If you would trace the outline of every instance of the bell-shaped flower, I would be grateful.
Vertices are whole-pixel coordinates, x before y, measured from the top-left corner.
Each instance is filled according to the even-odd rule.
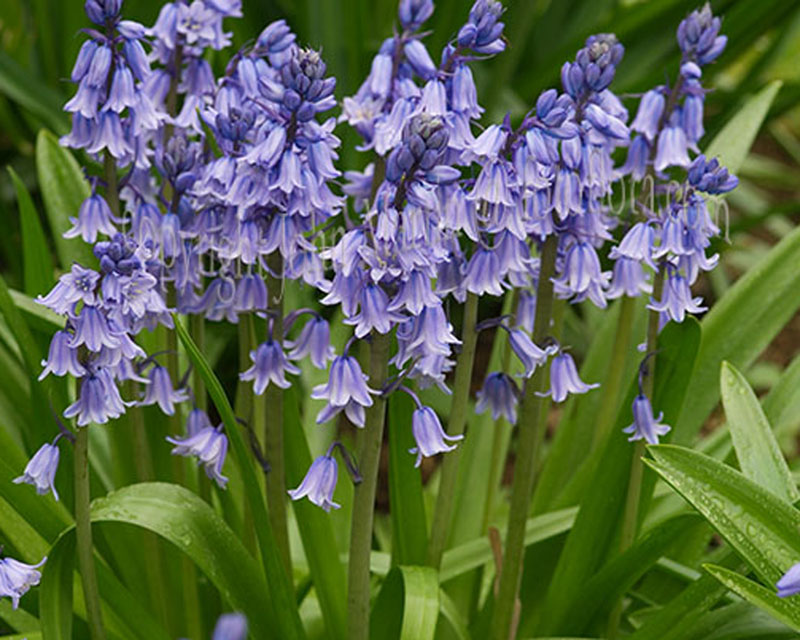
[[[38,378],[41,382],[48,374],[52,373],[57,376],[62,376],[69,374],[74,377],[82,377],[86,372],[84,368],[80,363],[77,356],[78,351],[69,344],[72,339],[72,335],[64,330],[59,330],[54,335],[51,341],[47,360],[42,360],[41,364],[44,368]]]
[[[329,420],[344,409],[351,420],[355,417],[354,424],[363,427],[363,408],[372,406],[373,402],[370,393],[377,393],[370,389],[366,384],[368,377],[362,372],[357,360],[353,356],[343,355],[334,359],[331,365],[328,383],[316,386],[312,391],[311,397],[317,399],[323,399],[328,401],[328,405],[320,411],[317,417],[317,424]]]
[[[523,364],[524,368],[524,377],[529,378],[533,373],[536,368],[546,362],[547,358],[557,352],[558,348],[554,345],[550,345],[544,349],[539,348],[523,330],[518,329],[508,330],[509,344],[511,348]]]
[[[20,562],[11,558],[6,558],[0,559],[0,597],[9,596],[12,600],[13,609],[17,609],[21,597],[28,591],[30,587],[38,585],[41,578],[41,573],[36,570],[46,562],[47,558],[45,556],[38,564],[30,565]]]
[[[426,406],[421,406],[414,411],[412,418],[412,430],[417,446],[408,451],[413,454],[417,454],[415,467],[419,467],[423,458],[454,450],[457,446],[448,444],[448,441],[457,441],[463,439],[463,435],[450,436],[445,433],[438,417],[434,410]]]
[[[149,383],[146,388],[145,394],[143,399],[139,404],[143,406],[158,404],[162,412],[167,415],[174,415],[175,411],[174,404],[186,401],[189,398],[184,388],[174,389],[172,383],[168,370],[162,366],[154,366],[151,370],[149,376]]]
[[[477,402],[475,408],[476,413],[483,413],[487,407],[491,410],[492,417],[495,421],[502,416],[506,418],[510,424],[515,424],[517,417],[517,406],[519,395],[519,390],[513,379],[503,372],[495,372],[488,375],[481,390],[477,394]]]
[[[659,423],[663,418],[663,411],[656,417],[654,417],[652,407],[649,399],[644,395],[640,393],[633,401],[632,409],[634,418],[634,422],[622,431],[631,434],[630,441],[634,441],[644,439],[650,444],[658,444],[659,437],[669,432],[670,428],[668,425]]]
[[[231,613],[221,615],[218,619],[212,636],[212,640],[246,640],[248,629],[247,617],[240,613]]]
[[[777,592],[778,597],[788,597],[800,593],[800,563],[796,563],[781,577],[776,584]]]
[[[58,467],[60,454],[58,446],[54,444],[46,443],[37,451],[28,463],[22,476],[18,477],[12,481],[16,484],[25,483],[33,485],[39,495],[44,495],[51,490],[55,499],[60,499],[54,484],[54,479]]]
[[[107,369],[99,367],[82,380],[79,398],[64,411],[63,415],[67,418],[77,417],[77,426],[84,426],[90,423],[103,424],[122,415],[125,411],[125,403],[122,399],[118,388],[113,378]]]
[[[554,402],[562,402],[567,398],[569,394],[582,394],[599,387],[599,383],[588,384],[583,382],[580,378],[572,356],[567,353],[563,352],[554,358],[551,364],[550,375],[550,380],[551,388],[545,393],[540,395],[551,395]]]
[[[330,343],[330,328],[328,322],[321,317],[315,316],[306,323],[297,339],[293,341],[286,341],[286,347],[292,350],[288,353],[289,360],[298,360],[308,356],[314,366],[320,369],[324,369],[328,361],[334,358],[334,350]]]
[[[287,491],[293,500],[298,500],[306,496],[313,503],[327,511],[333,508],[337,509],[341,506],[333,501],[333,494],[336,486],[338,471],[336,459],[329,455],[322,455],[314,460],[302,482],[297,488]]]
[[[209,426],[202,429],[195,434],[184,438],[176,438],[166,437],[167,441],[175,445],[172,451],[172,455],[193,456],[198,458],[198,464],[202,464],[208,477],[216,481],[219,486],[224,489],[229,479],[222,475],[222,468],[224,464],[228,446],[227,436],[220,429]]]
[[[242,381],[254,380],[254,392],[259,395],[263,394],[270,382],[283,389],[288,388],[291,384],[285,377],[285,373],[299,374],[301,370],[289,361],[283,351],[281,344],[270,339],[260,345],[258,349],[250,352],[250,357],[254,364],[247,370],[239,374]]]

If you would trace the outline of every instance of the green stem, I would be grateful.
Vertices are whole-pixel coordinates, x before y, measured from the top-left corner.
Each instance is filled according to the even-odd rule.
[[[269,516],[276,542],[290,581],[292,577],[291,558],[287,519],[287,491],[286,480],[283,423],[284,390],[271,383],[266,389],[263,400],[264,418],[263,422],[265,451],[270,470],[266,475],[266,491],[269,510]],[[268,259],[268,265],[271,273],[267,279],[269,316],[272,323],[272,338],[281,345],[283,340],[283,261],[280,253],[274,252]]]
[[[468,293],[464,307],[462,337],[462,347],[457,359],[450,414],[448,422],[449,436],[462,435],[465,429],[469,397],[477,338],[476,324],[478,315],[478,296],[472,293]],[[454,503],[454,496],[458,475],[461,447],[457,447],[454,451],[445,456],[442,463],[439,490],[433,518],[428,554],[428,565],[438,568],[449,537]]]
[[[519,439],[511,497],[511,505],[498,593],[495,606],[491,637],[495,640],[509,640],[512,632],[512,623],[522,570],[525,528],[535,477],[538,452],[545,432],[546,420],[541,419],[550,401],[537,394],[544,391],[547,378],[547,367],[539,367],[526,385],[520,412],[519,427]],[[557,235],[548,236],[542,248],[539,279],[537,289],[536,310],[533,339],[539,345],[549,333],[554,301],[552,278],[554,274],[558,243]]]
[[[205,321],[203,316],[198,314],[192,314],[189,319],[189,327],[191,335],[200,352],[205,354]],[[207,410],[207,401],[205,384],[199,369],[195,367],[192,372],[192,387],[196,406],[200,409]]]
[[[646,444],[644,440],[640,440],[635,443],[630,472],[620,539],[620,553],[626,551],[635,540],[638,528],[639,513],[644,465],[643,459]],[[652,354],[656,351],[659,325],[659,312],[650,310],[648,316],[646,355]],[[656,361],[654,355],[647,364],[648,372],[642,382],[642,391],[652,402],[654,389]],[[618,637],[619,627],[622,611],[622,601],[619,601],[609,617],[608,637],[612,639]],[[660,300],[663,294],[664,276],[664,269],[659,269],[655,276],[653,290],[653,300]]]
[[[74,455],[75,473],[75,521],[78,561],[82,582],[87,615],[87,620],[92,640],[105,640],[106,636],[103,624],[96,571],[94,563],[90,513],[90,488],[88,450],[88,428],[77,429]]]
[[[636,298],[625,296],[620,300],[619,313],[615,338],[612,350],[611,358],[603,385],[603,392],[601,396],[601,402],[596,419],[596,428],[593,436],[592,451],[596,451],[598,447],[605,439],[618,413],[626,360],[631,346],[632,328],[636,303]]]
[[[363,481],[355,485],[354,492],[349,559],[348,592],[348,640],[365,640],[369,639],[370,571],[370,558],[372,545],[374,506],[385,419],[385,398],[380,395],[375,398],[372,406],[367,408],[359,461],[359,470]],[[384,386],[387,375],[391,335],[372,334],[369,362],[369,383],[372,389],[380,390]]]

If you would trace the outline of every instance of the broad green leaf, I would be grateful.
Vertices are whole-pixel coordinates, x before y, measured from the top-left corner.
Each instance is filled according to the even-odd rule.
[[[67,119],[62,109],[62,97],[31,75],[30,70],[26,69],[21,66],[4,51],[0,50],[0,92],[39,118],[48,126],[62,134],[68,132]]]
[[[332,516],[307,500],[292,501],[292,507],[295,514],[311,576],[329,636],[335,640],[344,640],[346,636],[346,579],[344,567],[337,554],[331,552],[334,538],[334,532],[331,520]],[[287,485],[295,487],[301,483],[312,461],[298,412],[297,391],[292,387],[286,391],[284,402],[284,420],[285,424],[284,441],[286,463]]]
[[[779,242],[760,262],[742,276],[716,303],[702,321],[702,339],[697,359],[698,365],[692,374],[687,397],[674,431],[672,442],[683,444],[691,443],[708,415],[719,399],[718,375],[723,359],[742,370],[746,369],[784,326],[800,306],[800,297],[795,294],[800,284],[800,271],[795,267],[800,261],[800,227]]]
[[[660,524],[643,535],[624,553],[608,563],[582,587],[576,601],[582,602],[584,606],[571,608],[556,627],[561,633],[578,634],[588,631],[590,623],[599,616],[607,615],[620,598],[649,570],[651,566],[687,533],[697,528],[698,524],[704,522],[695,514],[684,514]]]
[[[30,327],[44,332],[50,334],[64,327],[65,319],[44,306],[37,303],[29,296],[19,291],[12,289],[8,289],[14,303],[19,310],[23,315]]]
[[[749,99],[737,113],[726,124],[715,137],[704,152],[708,158],[718,157],[721,164],[727,167],[732,173],[736,173],[744,161],[774,99],[782,84],[779,80],[769,84],[757,94]]]
[[[40,592],[40,619],[44,640],[67,640],[72,637],[73,579],[76,552],[74,535],[69,535],[60,540],[51,550],[42,573]]]
[[[408,451],[415,446],[411,428],[412,416],[414,408],[411,398],[404,393],[390,395],[388,404],[389,472],[390,512],[392,524],[392,542],[393,562],[402,565],[425,565],[427,545],[427,526],[422,491],[421,473],[414,465],[414,456]]]
[[[700,512],[751,567],[765,583],[774,584],[785,571],[800,559],[800,512],[767,490],[756,484],[737,471],[712,458],[685,448],[672,445],[657,445],[648,448],[654,459],[645,461],[696,509]]]
[[[25,185],[10,165],[8,170],[15,188],[21,225],[22,239],[23,270],[25,290],[28,295],[33,296],[40,294],[44,295],[53,284],[53,267],[51,254],[46,241],[37,210]]]
[[[74,261],[86,266],[92,266],[96,261],[89,246],[80,239],[64,239],[63,235],[71,226],[69,217],[77,217],[79,208],[83,201],[90,196],[90,189],[78,163],[69,151],[60,146],[57,138],[49,131],[41,130],[37,136],[36,147],[36,161],[39,183],[56,249],[62,267],[67,270]]]
[[[748,579],[740,574],[722,567],[706,564],[704,568],[724,585],[741,597],[769,613],[777,619],[788,625],[797,631],[800,631],[800,601],[794,598],[779,598],[774,591]]]
[[[442,619],[447,622],[454,636],[458,640],[470,640],[470,634],[466,623],[457,608],[455,604],[445,591],[440,589],[439,597],[440,599],[440,611]]]
[[[235,415],[221,384],[183,325],[179,317],[173,313],[175,330],[193,365],[200,372],[209,394],[223,421],[235,460],[239,469],[249,505],[251,510],[262,559],[264,571],[269,588],[270,600],[281,640],[303,639],[305,635],[295,602],[294,594],[277,548],[257,475],[251,458],[251,454],[239,430]]]
[[[757,398],[744,377],[733,365],[723,361],[721,372],[721,387],[722,401],[740,468],[745,476],[787,502],[795,502],[800,496],[766,417]]]
[[[29,613],[20,607],[14,609],[11,602],[6,598],[0,601],[0,619],[4,620],[9,627],[23,634],[26,632],[33,634],[40,633],[40,624],[38,618]]]
[[[370,625],[370,639],[375,640],[433,640],[435,633],[440,607],[439,598],[439,582],[437,573],[433,568],[416,566],[397,566],[389,573],[376,600],[372,611]]]

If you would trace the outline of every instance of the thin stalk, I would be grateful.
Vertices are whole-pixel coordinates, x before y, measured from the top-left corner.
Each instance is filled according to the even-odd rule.
[[[462,435],[465,429],[477,336],[476,326],[478,314],[478,295],[469,292],[465,302],[463,317],[462,347],[457,359],[450,414],[448,422],[448,431],[450,436]],[[428,551],[428,565],[438,568],[449,537],[452,520],[452,510],[455,502],[454,496],[458,475],[461,447],[458,447],[444,458],[442,463],[439,490],[435,507]]]
[[[370,608],[370,558],[372,546],[374,507],[385,419],[385,398],[380,395],[375,398],[372,406],[367,408],[363,433],[363,439],[359,457],[359,469],[362,480],[354,489],[348,579],[348,640],[369,640]],[[382,389],[387,377],[390,342],[390,335],[373,334],[369,360],[369,383],[373,389]]]
[[[92,640],[105,640],[106,636],[102,618],[99,591],[94,561],[90,514],[90,488],[88,450],[88,428],[79,428],[77,432],[74,452],[75,512],[76,534],[78,561],[83,589],[89,629]]]
[[[503,560],[495,606],[491,637],[495,640],[510,640],[512,631],[512,623],[522,570],[525,528],[536,472],[535,463],[545,430],[545,421],[541,417],[546,399],[537,394],[544,391],[547,378],[546,367],[539,367],[526,385],[520,412],[519,429],[519,439],[511,497],[511,504]],[[539,345],[549,333],[554,302],[552,278],[554,274],[558,243],[558,237],[552,234],[545,242],[542,248],[539,279],[537,289],[536,310],[533,339]]]
[[[643,457],[645,453],[645,440],[639,440],[635,444],[631,466],[620,540],[620,553],[626,551],[631,545],[635,539],[638,527],[639,513],[644,466]],[[650,310],[648,316],[646,355],[655,352],[657,345],[660,312]],[[653,356],[648,363],[648,373],[642,381],[643,392],[652,402],[655,385],[656,360]],[[612,611],[609,619],[608,632],[608,637],[613,639],[618,637],[622,610],[622,600],[620,600]],[[663,292],[664,278],[664,269],[659,269],[655,276],[653,290],[653,299],[660,300]]]
[[[266,458],[270,465],[270,470],[266,475],[266,491],[269,510],[269,516],[276,542],[290,581],[292,576],[290,548],[287,519],[287,492],[284,449],[283,416],[284,390],[271,383],[266,389],[263,400],[265,416],[263,428]],[[282,346],[283,334],[283,263],[281,253],[275,252],[267,259],[271,273],[267,280],[269,314],[272,322],[272,338]]]
[[[625,296],[620,301],[620,306],[615,337],[611,357],[603,384],[603,392],[601,396],[601,403],[596,416],[596,428],[594,432],[592,444],[592,451],[596,451],[598,447],[604,440],[616,417],[619,407],[620,397],[625,369],[625,364],[632,340],[632,328],[636,303],[636,298]]]
[[[205,321],[202,315],[195,314],[190,316],[189,321],[189,327],[190,333],[194,341],[201,353],[205,353]],[[205,411],[207,410],[207,401],[206,390],[202,375],[199,369],[195,367],[192,372],[192,388],[196,407]]]

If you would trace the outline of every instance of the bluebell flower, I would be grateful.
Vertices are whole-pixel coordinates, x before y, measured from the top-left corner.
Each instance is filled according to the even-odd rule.
[[[702,305],[702,297],[693,297],[688,283],[685,277],[680,274],[677,269],[668,268],[668,274],[664,281],[663,293],[660,301],[650,300],[648,308],[662,313],[675,322],[683,322],[686,313],[700,313],[708,309]]]
[[[81,380],[79,398],[62,413],[67,418],[77,417],[77,426],[84,426],[90,423],[105,424],[110,419],[119,418],[125,411],[125,405],[115,382],[108,370],[101,367],[97,367]]]
[[[37,451],[28,463],[22,476],[13,479],[14,484],[27,483],[36,487],[37,494],[42,495],[52,491],[55,501],[59,499],[54,483],[55,476],[58,466],[60,454],[57,444],[46,443]]]
[[[498,21],[504,10],[501,3],[496,0],[476,0],[470,11],[469,20],[460,30],[457,36],[457,42],[460,47],[484,54],[495,54],[505,50],[505,42],[502,38],[504,23]]]
[[[10,558],[6,558],[0,559],[0,597],[11,597],[13,609],[17,609],[21,597],[33,586],[38,585],[41,578],[41,573],[36,570],[46,562],[47,558],[45,557],[37,564],[33,565],[29,565]]]
[[[644,395],[640,393],[633,401],[632,409],[634,420],[632,424],[624,429],[622,432],[632,434],[628,441],[633,441],[644,439],[650,444],[658,444],[659,437],[664,435],[669,432],[670,428],[668,425],[659,423],[663,418],[663,412],[654,418],[652,407],[649,399]]]
[[[268,339],[255,350],[251,351],[249,355],[254,364],[239,376],[242,381],[254,380],[254,392],[258,395],[263,394],[267,386],[272,383],[281,388],[286,389],[291,385],[285,377],[285,373],[300,374],[300,369],[290,362],[287,358],[280,343],[272,339]]]
[[[49,308],[59,315],[65,315],[71,311],[76,303],[82,302],[86,305],[95,305],[97,301],[96,293],[100,278],[100,274],[93,270],[82,267],[73,263],[70,272],[63,274],[50,292],[44,297],[38,296],[35,301]]]
[[[658,89],[647,91],[640,101],[636,117],[631,125],[632,130],[642,133],[650,143],[654,142],[660,130],[661,119],[664,112],[665,104],[665,98],[662,92]]]
[[[398,17],[403,28],[411,31],[415,31],[420,28],[422,24],[428,20],[432,14],[434,9],[434,4],[432,0],[400,0],[398,8]]]
[[[317,417],[317,424],[329,420],[343,409],[355,426],[364,427],[364,407],[372,406],[373,402],[371,394],[376,393],[367,386],[368,377],[362,372],[357,360],[353,356],[343,355],[334,359],[331,365],[328,383],[314,387],[311,393],[311,398],[328,400],[327,406],[320,411]]]
[[[59,330],[54,334],[50,344],[48,356],[47,360],[42,360],[41,364],[44,368],[38,378],[38,380],[44,379],[47,375],[51,373],[57,376],[62,376],[69,374],[75,377],[80,377],[84,375],[86,371],[84,367],[80,363],[78,359],[78,353],[76,349],[70,346],[72,339],[72,335],[65,330]]]
[[[709,4],[707,1],[702,8],[694,11],[680,23],[677,32],[677,38],[685,60],[691,60],[703,65],[710,63],[720,55],[726,45],[727,37],[718,35],[721,24],[721,20],[713,15]]]
[[[529,378],[538,366],[544,364],[549,356],[554,354],[558,350],[555,345],[551,345],[543,349],[539,348],[531,339],[525,331],[518,329],[510,329],[508,332],[509,344],[514,352],[523,364],[524,369],[523,376]]]
[[[475,411],[479,414],[483,413],[487,407],[491,410],[492,418],[496,420],[503,416],[512,424],[516,423],[517,415],[517,406],[519,398],[519,389],[513,379],[505,373],[499,372],[492,372],[486,378],[482,388],[478,391]]]
[[[423,458],[454,450],[457,445],[450,445],[447,441],[460,441],[464,435],[450,436],[444,432],[440,421],[435,411],[428,406],[419,406],[412,415],[412,430],[417,446],[408,451],[413,454],[417,454],[415,467],[419,467]]]
[[[98,194],[94,194],[82,202],[77,219],[70,218],[73,226],[63,234],[65,238],[73,238],[79,236],[86,242],[91,243],[95,242],[99,233],[111,236],[117,233],[117,229],[114,224],[115,220],[109,207],[104,198]]]
[[[615,262],[613,271],[611,284],[605,294],[608,299],[615,299],[623,296],[636,297],[643,293],[650,293],[652,289],[649,283],[648,278],[643,268],[642,263],[637,260],[623,256],[620,256]]]
[[[384,334],[390,331],[394,324],[403,319],[400,315],[389,310],[389,299],[381,286],[373,283],[369,283],[361,289],[360,298],[360,310],[358,314],[345,319],[345,324],[354,325],[356,337],[363,338],[374,330],[378,333]]]
[[[156,365],[150,370],[148,378],[149,383],[146,387],[144,397],[139,404],[143,406],[158,404],[162,412],[167,415],[174,415],[175,411],[174,404],[183,402],[189,399],[185,388],[175,389],[173,387],[169,372],[165,367]]]
[[[314,316],[306,323],[297,339],[293,341],[289,340],[285,342],[286,347],[292,350],[286,356],[291,360],[298,360],[308,355],[313,365],[320,369],[324,369],[328,361],[334,359],[334,350],[330,343],[330,328],[328,322],[319,316]]]
[[[699,154],[693,162],[688,171],[688,179],[690,184],[695,188],[700,191],[714,195],[727,193],[735,188],[738,184],[738,178],[730,174],[726,168],[720,165],[718,160],[715,158],[707,160],[704,154]]]
[[[464,275],[463,286],[469,291],[478,295],[489,294],[499,296],[503,294],[503,285],[499,259],[494,250],[478,247],[470,259]]]
[[[599,259],[593,246],[587,242],[575,242],[567,251],[564,261],[561,275],[553,280],[556,293],[560,296],[565,298],[575,296],[577,302],[588,297],[595,305],[602,308],[606,306],[604,291],[608,284],[610,276],[609,272],[601,271]]]
[[[69,345],[72,349],[84,345],[92,352],[98,352],[103,347],[113,350],[120,346],[120,340],[111,327],[107,318],[98,307],[87,305],[82,308],[74,322],[75,332]]]
[[[212,636],[212,640],[246,640],[248,631],[247,617],[240,613],[230,613],[221,615],[218,619]]]
[[[778,598],[779,597],[785,598],[800,593],[800,563],[796,563],[780,578],[776,584]]]
[[[199,408],[194,408],[187,417],[186,428],[187,437],[191,437],[205,429],[213,426],[211,423],[206,411]]]
[[[224,464],[228,446],[227,438],[220,428],[216,428],[209,426],[192,435],[182,438],[167,437],[166,440],[175,446],[172,451],[172,455],[193,456],[198,458],[198,464],[202,464],[208,477],[216,481],[219,487],[224,489],[229,479],[222,475],[222,469]]]
[[[691,161],[688,155],[688,142],[685,131],[680,124],[680,109],[676,109],[668,123],[659,134],[654,165],[655,171],[662,171],[670,166],[688,167]]]
[[[569,394],[582,394],[599,387],[599,383],[586,384],[580,378],[572,356],[568,353],[562,352],[554,358],[551,363],[550,376],[550,382],[551,388],[547,392],[541,395],[550,395],[554,402],[561,403],[567,398]]]
[[[336,486],[338,471],[338,466],[334,457],[326,454],[319,457],[314,460],[300,485],[295,489],[287,491],[293,500],[299,500],[306,496],[313,503],[329,512],[331,508],[337,509],[341,506],[333,501],[333,494]]]

